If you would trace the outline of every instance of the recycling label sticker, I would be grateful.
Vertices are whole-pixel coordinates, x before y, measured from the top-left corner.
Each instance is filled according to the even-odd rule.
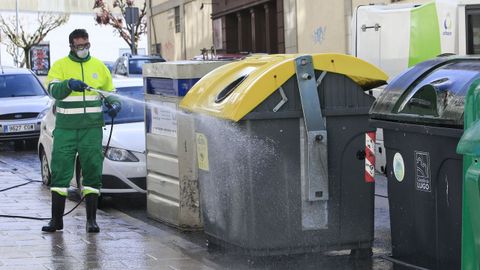
[[[405,174],[405,169],[404,162],[403,158],[401,154],[397,152],[394,156],[393,161],[393,169],[395,177],[397,181],[402,182],[404,178]]]
[[[431,192],[431,182],[430,161],[430,157],[428,152],[415,151],[415,186],[417,190],[425,192]]]
[[[209,171],[208,149],[208,143],[207,139],[205,135],[201,133],[196,133],[196,137],[197,155],[198,165],[199,169],[206,171]]]

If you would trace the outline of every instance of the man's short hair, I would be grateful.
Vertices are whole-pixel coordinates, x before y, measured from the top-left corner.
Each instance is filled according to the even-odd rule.
[[[69,43],[72,44],[73,44],[73,40],[77,38],[82,38],[87,39],[90,37],[85,29],[75,29],[74,31],[70,33],[69,38]]]

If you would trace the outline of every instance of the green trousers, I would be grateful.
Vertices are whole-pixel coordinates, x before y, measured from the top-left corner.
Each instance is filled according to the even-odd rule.
[[[56,128],[53,133],[54,138],[53,143],[52,158],[51,163],[52,179],[51,188],[66,188],[70,186],[70,182],[73,176],[75,165],[75,158],[78,152],[80,163],[82,169],[83,183],[84,188],[92,188],[98,190],[101,188],[101,184],[103,163],[102,142],[102,127],[94,127],[96,128],[76,129],[64,129]]]

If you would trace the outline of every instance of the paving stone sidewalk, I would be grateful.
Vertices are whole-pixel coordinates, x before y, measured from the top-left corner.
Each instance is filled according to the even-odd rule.
[[[41,226],[47,222],[14,218],[0,218],[0,269],[158,269],[180,270],[215,269],[353,269],[357,270],[378,269],[392,269],[392,265],[381,257],[389,253],[389,228],[384,226],[385,219],[376,225],[376,236],[373,260],[353,261],[346,252],[333,252],[326,255],[312,254],[255,259],[238,256],[217,251],[209,251],[204,244],[204,236],[201,232],[183,233],[154,221],[146,222],[134,218],[114,209],[99,210],[97,220],[101,229],[100,234],[86,234],[85,229],[85,207],[83,203],[74,212],[64,218],[64,231],[51,234],[41,232]],[[40,217],[50,217],[50,194],[48,189],[40,183],[33,183],[0,193],[0,215],[20,215]],[[29,180],[40,180],[40,167],[35,152],[0,152],[0,190],[5,188],[23,183]],[[377,211],[382,219],[388,218],[388,209],[385,213],[386,199],[378,201]],[[70,210],[78,202],[67,200],[66,210]]]
[[[13,218],[0,218],[0,269],[171,269],[214,269],[162,243],[166,240],[159,229],[156,235],[137,226],[132,226],[128,221],[129,217],[118,213],[112,214],[99,210],[97,219],[102,231],[98,234],[86,234],[85,229],[85,208],[83,203],[73,213],[64,218],[64,231],[51,234],[41,232],[41,227],[47,221],[41,221]],[[50,194],[47,188],[40,183],[33,183],[0,193],[0,215],[20,215],[38,217],[50,217]],[[0,189],[20,184],[30,180],[40,180],[40,174],[35,168],[28,166],[9,166],[7,158],[0,157]],[[72,209],[77,202],[67,200],[66,210]],[[192,249],[203,248],[192,245]]]

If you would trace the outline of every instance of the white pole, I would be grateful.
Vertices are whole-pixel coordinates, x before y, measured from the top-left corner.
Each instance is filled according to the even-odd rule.
[[[16,35],[18,39],[19,20],[18,17],[19,6],[18,8],[18,0],[16,0]],[[19,56],[19,50],[18,45],[16,49],[16,54],[17,56],[15,62],[16,62],[15,64],[18,68],[19,66],[18,58]]]

